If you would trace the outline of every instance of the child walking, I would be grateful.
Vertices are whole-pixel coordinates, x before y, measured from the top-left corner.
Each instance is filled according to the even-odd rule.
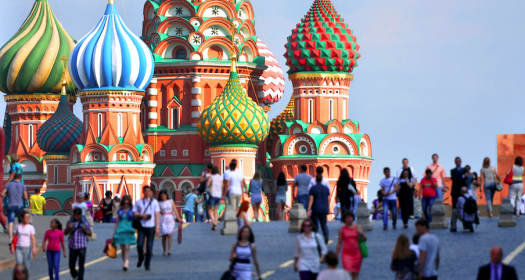
[[[46,231],[42,245],[42,251],[47,252],[46,254],[48,262],[48,268],[49,276],[50,280],[59,280],[60,259],[61,248],[63,253],[64,258],[67,258],[66,253],[64,239],[64,234],[62,230],[62,225],[57,219],[53,219],[50,223],[50,228],[52,229]],[[45,246],[47,241],[47,247]]]

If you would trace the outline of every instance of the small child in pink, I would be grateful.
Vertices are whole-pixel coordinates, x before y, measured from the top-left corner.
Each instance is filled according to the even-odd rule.
[[[43,242],[42,246],[42,250],[45,252],[47,248],[47,255],[49,274],[49,278],[52,280],[59,280],[60,257],[61,247],[63,252],[63,256],[66,257],[65,245],[64,240],[64,236],[61,223],[57,219],[53,219],[50,224],[50,230],[46,231]],[[45,246],[47,241],[48,243],[47,247]]]

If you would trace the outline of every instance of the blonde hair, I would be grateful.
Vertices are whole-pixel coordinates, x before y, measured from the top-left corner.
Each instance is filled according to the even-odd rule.
[[[490,167],[490,159],[489,157],[485,157],[483,161],[483,168],[487,168]]]
[[[395,260],[403,260],[409,258],[411,255],[411,251],[409,248],[410,243],[409,240],[408,236],[404,234],[401,234],[398,238],[392,255],[392,259]]]
[[[254,180],[260,180],[261,178],[261,172],[258,170],[256,170],[253,177]]]
[[[21,159],[20,158],[17,154],[13,154],[9,157],[11,157],[11,161],[12,163],[17,162]]]

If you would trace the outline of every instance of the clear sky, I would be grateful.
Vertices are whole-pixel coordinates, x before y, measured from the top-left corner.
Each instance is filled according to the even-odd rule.
[[[361,131],[370,135],[374,160],[370,177],[369,197],[374,197],[384,167],[399,168],[403,157],[408,157],[420,178],[432,154],[439,153],[441,162],[447,170],[453,167],[454,156],[462,156],[464,164],[469,164],[478,171],[484,157],[489,156],[496,163],[496,135],[507,133],[525,133],[525,121],[523,117],[525,78],[525,1],[513,0],[500,1],[484,0],[443,0],[439,1],[393,0],[331,0],[354,32],[362,55],[354,72],[355,78],[350,89],[349,118],[360,121]],[[312,4],[314,0],[252,0],[256,8],[256,26],[258,34],[267,44],[279,61],[284,70],[288,71],[283,56],[287,37]],[[73,37],[78,40],[91,30],[104,12],[106,0],[48,0],[58,18]],[[0,45],[4,44],[22,24],[30,10],[34,0],[2,1],[0,3]],[[116,0],[119,12],[132,31],[140,36],[142,24],[144,0]],[[287,81],[285,98],[273,106],[270,117],[277,115],[286,105],[292,90],[291,83]],[[5,105],[3,99],[0,103],[0,114],[4,115]],[[78,114],[80,108],[77,104],[74,112]]]

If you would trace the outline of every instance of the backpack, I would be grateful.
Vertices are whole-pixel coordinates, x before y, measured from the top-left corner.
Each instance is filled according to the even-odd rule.
[[[463,209],[466,214],[473,214],[477,213],[477,204],[475,200],[471,197],[467,197],[463,196],[465,199],[465,201]]]

